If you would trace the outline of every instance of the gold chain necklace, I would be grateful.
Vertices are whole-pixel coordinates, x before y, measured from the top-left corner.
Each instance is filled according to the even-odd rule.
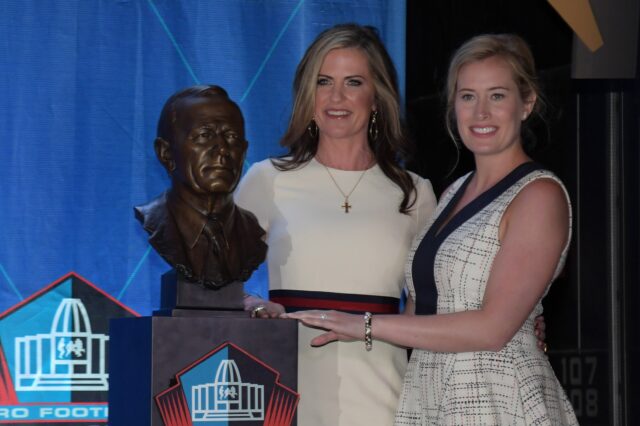
[[[361,181],[366,172],[367,172],[368,168],[365,169],[360,175],[356,183],[348,193],[345,193],[335,179],[328,167],[322,163],[321,163],[325,169],[336,187],[344,197],[344,204],[339,207],[344,209],[345,213],[349,213],[349,209],[353,208],[349,202],[349,198],[356,188]]]

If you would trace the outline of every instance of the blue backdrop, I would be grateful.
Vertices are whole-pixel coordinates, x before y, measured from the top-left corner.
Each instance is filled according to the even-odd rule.
[[[302,53],[318,32],[336,23],[353,21],[378,26],[402,77],[404,73],[405,0],[221,0],[217,1],[157,0],[79,0],[73,1],[5,0],[0,20],[0,151],[3,160],[0,169],[0,313],[6,310],[73,270],[125,305],[145,316],[159,304],[159,278],[169,267],[148,245],[146,234],[134,218],[132,206],[148,201],[170,185],[152,149],[158,114],[166,98],[179,89],[202,82],[223,85],[244,111],[250,145],[247,159],[250,163],[281,152],[277,144],[288,119],[292,76]],[[250,290],[264,293],[266,273],[259,271],[248,286]]]
[[[170,268],[147,244],[147,235],[133,216],[133,207],[152,199],[170,185],[153,151],[156,124],[163,102],[175,91],[199,83],[221,84],[244,111],[250,145],[246,165],[281,152],[277,143],[287,124],[294,68],[308,45],[320,31],[336,23],[353,21],[378,27],[398,67],[400,76],[404,76],[405,0],[60,0],[3,0],[0,18],[0,365],[0,423],[63,421],[107,422],[109,318],[149,314],[159,306],[160,276]],[[252,279],[247,290],[265,294],[266,274],[263,267]]]

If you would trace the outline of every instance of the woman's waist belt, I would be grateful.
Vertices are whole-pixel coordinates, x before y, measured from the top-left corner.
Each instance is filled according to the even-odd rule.
[[[326,292],[289,290],[271,290],[269,293],[269,299],[284,306],[287,312],[293,312],[303,310],[315,309],[328,310],[338,310],[353,313],[359,313],[370,312],[374,314],[395,314],[399,312],[399,298],[379,296]]]

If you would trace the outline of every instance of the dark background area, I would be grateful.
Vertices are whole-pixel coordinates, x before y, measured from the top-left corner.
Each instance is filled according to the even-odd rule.
[[[533,52],[544,90],[550,105],[547,115],[553,124],[551,130],[555,132],[564,130],[556,125],[557,118],[563,114],[570,88],[570,67],[573,33],[551,6],[538,0],[517,2],[489,0],[481,1],[431,1],[407,0],[407,118],[417,149],[416,156],[408,167],[422,175],[430,178],[438,195],[454,179],[472,168],[472,158],[461,149],[459,166],[452,171],[456,163],[456,149],[445,131],[443,117],[445,102],[442,93],[445,83],[449,59],[455,49],[472,36],[484,33],[517,33],[528,41]],[[542,132],[535,155],[537,160],[553,160],[568,154],[562,144],[554,143]]]
[[[531,156],[556,173],[565,182],[573,203],[573,240],[565,270],[552,287],[544,302],[550,360],[574,407],[582,425],[640,425],[638,368],[632,363],[640,354],[639,282],[638,231],[640,182],[639,159],[640,86],[638,78],[623,80],[612,79],[578,80],[571,78],[574,33],[547,1],[535,0],[510,1],[492,0],[441,0],[433,1],[407,0],[407,59],[406,116],[417,150],[408,168],[430,179],[438,196],[455,179],[473,168],[472,157],[461,147],[459,154],[446,132],[443,118],[445,103],[442,94],[451,53],[463,42],[476,34],[509,32],[518,34],[528,41],[535,57],[543,91],[547,101],[546,122],[534,127],[536,144]]]

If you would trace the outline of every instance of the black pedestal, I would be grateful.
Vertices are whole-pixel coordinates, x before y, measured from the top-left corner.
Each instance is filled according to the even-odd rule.
[[[169,390],[179,372],[191,372],[198,368],[209,368],[200,383],[188,383],[187,385],[209,386],[209,391],[201,392],[200,399],[207,395],[212,401],[216,395],[226,396],[220,403],[219,408],[226,403],[231,411],[247,413],[248,408],[241,405],[248,402],[241,397],[233,398],[241,393],[240,388],[264,385],[263,397],[276,396],[286,404],[286,410],[295,410],[297,402],[297,326],[295,320],[276,320],[226,317],[144,317],[111,320],[110,360],[109,426],[149,426],[172,425],[163,421],[155,396],[167,392],[190,401],[196,391],[194,386],[180,390]],[[237,369],[223,375],[227,383],[216,383],[216,378],[220,378],[221,362],[212,363],[210,357],[206,360],[213,368],[204,367],[200,364],[206,356],[227,342],[233,343],[236,355],[231,357],[237,365]],[[272,422],[265,418],[269,401],[263,401],[263,419],[237,421],[244,426],[275,424],[295,424],[295,417],[291,423]],[[215,406],[209,403],[209,416],[215,416]],[[191,423],[195,425],[224,424],[200,421]],[[275,392],[272,387],[277,379],[281,384]],[[240,374],[235,378],[233,371]],[[180,425],[189,423],[173,423]]]
[[[243,309],[243,283],[236,282],[215,291],[190,282],[173,271],[162,276],[161,309],[151,317],[116,319],[110,322],[109,393],[109,426],[171,426],[240,424],[244,426],[265,425],[295,425],[295,411],[299,397],[297,393],[297,324],[295,320],[253,319]]]

